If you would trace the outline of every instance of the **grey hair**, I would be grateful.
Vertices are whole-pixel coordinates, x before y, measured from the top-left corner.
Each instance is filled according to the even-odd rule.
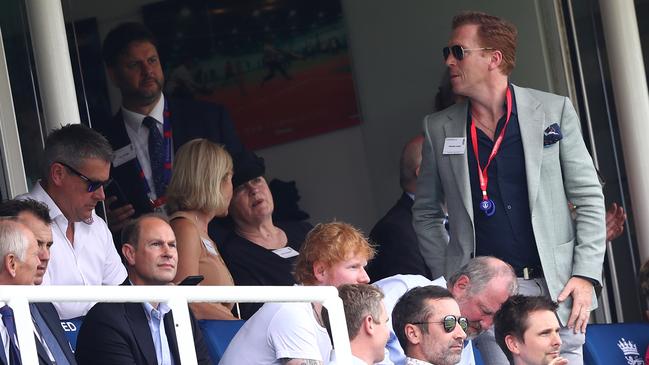
[[[109,162],[112,162],[113,156],[113,150],[107,139],[100,133],[82,124],[68,124],[50,133],[45,141],[43,175],[43,178],[47,178],[52,164],[56,162],[62,162],[78,170],[85,159],[94,158]]]
[[[472,259],[448,278],[448,287],[452,288],[461,276],[467,276],[470,281],[469,293],[474,295],[479,293],[486,288],[488,284],[492,279],[499,278],[509,279],[508,291],[510,295],[515,295],[518,289],[518,284],[515,272],[512,266],[501,260],[491,256],[480,256]]]
[[[16,255],[20,261],[24,261],[26,258],[26,252],[29,245],[29,242],[22,230],[27,228],[25,226],[13,220],[13,217],[0,217],[0,258],[4,259],[7,255],[12,254]]]

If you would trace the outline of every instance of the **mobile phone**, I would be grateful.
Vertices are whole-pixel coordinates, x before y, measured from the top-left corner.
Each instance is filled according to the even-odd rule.
[[[129,202],[125,194],[117,181],[113,179],[105,188],[105,197],[115,196],[117,199],[110,204],[110,208],[117,208],[129,204]]]
[[[204,276],[202,275],[191,275],[182,280],[178,285],[194,286],[197,285],[204,280]]]

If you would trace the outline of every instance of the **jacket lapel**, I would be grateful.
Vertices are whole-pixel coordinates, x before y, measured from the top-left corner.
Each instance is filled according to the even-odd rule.
[[[530,208],[530,212],[534,211],[536,199],[538,194],[543,154],[543,136],[545,113],[542,111],[540,102],[533,97],[527,90],[514,85],[514,89],[518,113],[519,125],[525,158],[525,166],[528,188],[528,193]]]
[[[468,103],[462,103],[448,109],[447,120],[444,126],[445,138],[454,137],[461,137],[465,139],[465,150],[463,154],[447,155],[449,159],[450,163],[464,207],[473,222],[473,212],[471,200],[470,185],[467,158],[467,149],[471,147],[466,134],[466,119]]]
[[[40,313],[42,318],[46,325],[50,328],[52,333],[62,350],[65,356],[68,357],[69,355],[67,349],[70,349],[70,345],[63,332],[52,330],[55,328],[60,328],[61,323],[57,316],[55,317],[56,312],[52,313],[46,306],[48,304],[42,303],[34,303],[34,310],[36,310]],[[50,310],[55,310],[52,306]]]
[[[174,325],[173,315],[170,310],[164,317],[164,322],[165,332],[170,351],[174,359],[174,364],[180,364],[180,361],[178,349],[176,333]]]
[[[137,344],[146,361],[147,364],[157,364],[157,357],[152,337],[144,310],[141,303],[125,303],[126,319],[130,326]]]

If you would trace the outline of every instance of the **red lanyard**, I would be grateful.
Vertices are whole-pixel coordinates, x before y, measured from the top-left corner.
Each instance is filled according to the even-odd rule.
[[[471,137],[474,153],[477,163],[479,180],[480,182],[480,188],[482,192],[482,196],[483,201],[487,201],[489,199],[487,194],[488,178],[487,170],[491,162],[496,155],[504,138],[505,132],[511,116],[512,106],[512,100],[510,88],[508,86],[506,93],[506,100],[507,114],[505,123],[499,135],[494,144],[487,163],[483,169],[481,168],[478,150],[477,132],[473,115],[471,121]]]

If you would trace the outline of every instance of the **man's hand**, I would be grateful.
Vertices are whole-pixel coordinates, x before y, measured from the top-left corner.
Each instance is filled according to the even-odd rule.
[[[611,241],[619,237],[623,233],[624,229],[624,224],[626,219],[626,215],[624,211],[623,207],[617,205],[617,203],[612,203],[606,213],[606,237],[607,241]]]
[[[105,199],[105,204],[107,216],[107,223],[112,233],[115,234],[121,231],[130,218],[134,215],[135,211],[131,204],[127,204],[123,206],[117,208],[111,209],[110,205],[118,199],[114,196],[111,196]]]
[[[568,364],[568,360],[560,356],[555,358],[547,365],[564,365]]]
[[[558,301],[561,302],[565,301],[570,296],[572,296],[573,302],[571,313],[568,322],[568,327],[574,330],[575,335],[578,330],[585,334],[590,312],[591,298],[593,287],[590,281],[579,277],[572,277],[568,282],[558,297]]]

